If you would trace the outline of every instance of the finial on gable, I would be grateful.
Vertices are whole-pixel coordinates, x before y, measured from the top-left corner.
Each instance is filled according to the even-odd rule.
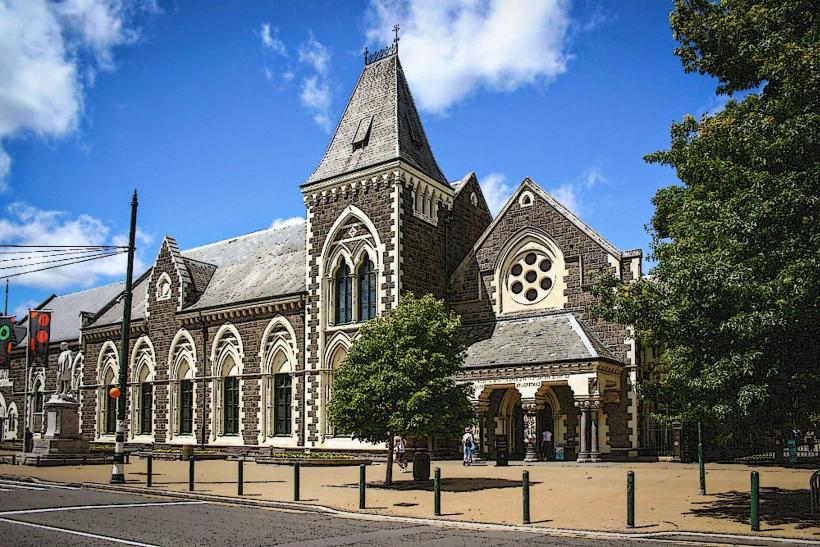
[[[399,23],[393,26],[394,35],[394,39],[392,44],[374,53],[370,54],[366,45],[364,55],[365,66],[390,56],[398,53],[399,32],[400,28]]]

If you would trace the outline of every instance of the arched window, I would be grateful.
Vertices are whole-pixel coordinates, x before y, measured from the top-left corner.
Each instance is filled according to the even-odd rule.
[[[110,396],[110,390],[115,384],[114,372],[112,368],[109,368],[106,374],[104,384],[105,410],[105,421],[102,433],[104,434],[111,435],[115,434],[116,430],[117,412],[117,399]]]
[[[222,411],[223,422],[222,435],[239,435],[239,388],[238,367],[234,360],[233,356],[229,355],[224,360],[222,365],[223,377],[222,401],[223,413]]]
[[[344,263],[337,271],[335,277],[335,323],[338,324],[348,323],[352,321],[352,281],[349,268]]]
[[[190,335],[185,329],[180,329],[174,338],[169,354],[169,400],[170,422],[170,438],[178,435],[192,436],[194,432],[194,400],[195,396],[194,367],[196,360],[196,350]]]
[[[327,375],[325,399],[325,409],[329,404],[332,398],[333,386],[333,382],[335,374],[348,354],[346,347],[340,345],[333,353]],[[326,431],[327,436],[351,436],[338,428],[333,427],[325,413]]]
[[[366,320],[373,319],[376,315],[376,273],[372,261],[367,260],[359,267],[358,274],[359,320]]]
[[[274,414],[275,436],[291,436],[291,395],[292,383],[290,374],[281,372],[274,374]]]
[[[138,432],[141,434],[151,435],[152,431],[153,399],[153,385],[150,380],[150,370],[148,366],[142,366],[139,372],[138,381],[138,407],[136,412],[138,419]]]
[[[44,386],[42,381],[38,379],[34,385],[34,413],[42,413],[44,408]]]

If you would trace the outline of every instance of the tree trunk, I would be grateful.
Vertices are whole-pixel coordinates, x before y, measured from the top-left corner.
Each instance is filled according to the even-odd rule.
[[[388,451],[386,472],[385,485],[392,485],[393,456],[394,446],[394,436],[391,431],[388,435]]]

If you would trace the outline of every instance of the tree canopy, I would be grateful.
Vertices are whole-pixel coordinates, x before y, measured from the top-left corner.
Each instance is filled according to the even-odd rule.
[[[470,386],[456,383],[453,377],[459,370],[464,358],[465,346],[459,317],[446,311],[444,303],[428,294],[418,299],[409,293],[403,297],[398,307],[385,316],[377,318],[363,325],[347,356],[334,376],[331,399],[328,410],[331,423],[338,429],[348,432],[355,438],[374,443],[387,442],[389,450],[386,481],[391,483],[393,435],[401,434],[419,438],[457,435],[473,416],[468,399]]]
[[[689,115],[671,127],[671,149],[648,154],[646,161],[673,167],[680,183],[660,189],[653,198],[655,212],[648,229],[652,239],[650,257],[657,262],[649,277],[626,285],[608,277],[600,280],[592,290],[598,298],[597,314],[634,326],[640,339],[665,348],[658,376],[645,380],[640,389],[645,397],[667,404],[685,419],[706,419],[722,428],[723,438],[754,424],[799,424],[817,418],[819,392],[818,349],[820,322],[820,225],[817,218],[820,145],[820,13],[814,0],[677,0],[670,18],[684,70],[712,76],[717,80],[716,92],[728,98],[724,109],[697,119]]]

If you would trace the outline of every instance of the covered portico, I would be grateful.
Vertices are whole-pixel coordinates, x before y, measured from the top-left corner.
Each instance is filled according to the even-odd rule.
[[[539,461],[540,457],[566,459],[575,459],[579,462],[596,462],[611,452],[609,422],[626,425],[625,420],[608,419],[625,398],[622,385],[623,365],[597,340],[593,340],[572,314],[559,314],[549,316],[497,322],[491,336],[471,345],[459,381],[470,382],[474,390],[471,400],[476,413],[480,455],[492,459],[496,457],[497,440],[505,440],[511,458],[522,458],[527,462]],[[539,454],[543,431],[552,431],[552,442],[543,453]]]

